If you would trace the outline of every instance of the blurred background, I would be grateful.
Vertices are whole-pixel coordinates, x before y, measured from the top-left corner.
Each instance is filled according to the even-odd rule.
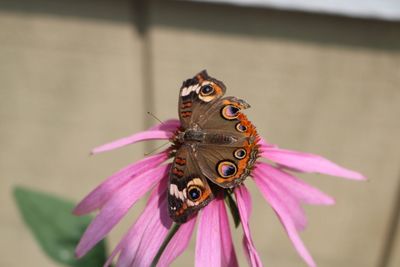
[[[395,0],[375,1],[323,1],[290,0],[226,1],[40,0],[0,0],[0,237],[0,265],[9,267],[32,266],[58,266],[45,256],[22,221],[12,197],[12,188],[18,184],[78,201],[105,178],[150,150],[152,145],[140,144],[92,157],[88,153],[94,146],[140,131],[157,122],[145,113],[149,110],[161,119],[177,118],[178,90],[182,82],[204,68],[213,76],[224,81],[228,88],[227,94],[245,99],[253,107],[246,113],[267,140],[284,148],[320,154],[345,167],[359,171],[369,178],[367,182],[356,182],[319,175],[303,175],[305,180],[335,197],[338,203],[332,207],[306,207],[310,223],[302,238],[319,266],[400,267],[400,178],[400,2]],[[284,267],[305,266],[293,248],[278,220],[250,180],[248,184],[253,194],[254,209],[251,224],[254,240],[265,266]],[[114,246],[144,206],[143,200],[110,235],[110,247]],[[174,264],[178,266],[192,266],[194,258],[194,237],[191,246]],[[236,247],[241,265],[246,265],[241,246],[241,230],[234,230]]]

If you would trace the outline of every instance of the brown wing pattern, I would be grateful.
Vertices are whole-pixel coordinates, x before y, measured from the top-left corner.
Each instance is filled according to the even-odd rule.
[[[178,111],[180,120],[183,128],[187,128],[194,123],[200,120],[201,118],[206,112],[218,99],[224,95],[226,89],[223,83],[209,76],[205,70],[204,70],[192,78],[184,81],[180,90],[179,99],[179,104]]]
[[[189,216],[209,203],[214,197],[207,180],[199,169],[197,164],[194,159],[189,146],[183,145],[177,150],[173,164],[170,171],[168,190],[169,215],[175,222],[179,222],[181,223],[186,222]]]
[[[255,128],[245,115],[240,112],[242,110],[250,106],[244,101],[233,97],[228,97],[219,100],[206,114],[207,120],[198,122],[206,134],[210,134],[213,138],[225,140],[229,137],[236,139],[233,143],[215,142],[209,141],[212,145],[206,143],[198,145],[198,153],[196,154],[201,172],[209,179],[219,186],[226,188],[231,188],[241,183],[250,173],[258,154],[258,136]]]
[[[178,111],[182,127],[174,140],[176,149],[176,153],[170,173],[170,178],[168,188],[169,215],[176,222],[183,223],[194,213],[209,203],[220,188],[232,188],[241,183],[250,173],[258,154],[258,136],[255,128],[241,111],[250,106],[244,101],[234,97],[228,97],[222,98],[226,90],[225,85],[220,81],[209,76],[206,71],[202,71],[191,79],[185,80],[180,90]],[[214,182],[209,185],[208,180]]]

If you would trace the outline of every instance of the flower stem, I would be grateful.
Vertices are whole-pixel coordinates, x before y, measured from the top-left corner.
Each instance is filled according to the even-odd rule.
[[[167,235],[157,253],[152,262],[150,266],[152,267],[156,267],[157,264],[160,259],[162,254],[169,243],[178,230],[181,224],[175,223],[174,223],[169,231],[168,235]]]
[[[225,194],[225,200],[231,212],[234,222],[236,229],[240,224],[241,223],[240,218],[239,211],[236,203],[232,196],[232,193],[229,191],[228,190]]]

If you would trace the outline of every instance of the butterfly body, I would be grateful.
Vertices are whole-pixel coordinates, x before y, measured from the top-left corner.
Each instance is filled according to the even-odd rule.
[[[233,144],[238,141],[237,137],[231,135],[220,133],[216,133],[204,131],[201,130],[197,128],[191,128],[187,129],[183,132],[178,133],[177,140],[182,144],[190,144],[191,146],[200,145],[211,145],[215,144],[220,145],[228,145]]]
[[[186,80],[181,87],[178,108],[181,123],[181,127],[176,133],[172,141],[174,145],[174,161],[170,171],[168,199],[170,217],[176,222],[183,223],[194,213],[209,203],[219,191],[237,186],[249,175],[257,157],[258,151],[258,136],[255,128],[240,111],[250,107],[245,101],[234,97],[228,97],[222,98],[226,89],[222,82],[209,76],[204,70],[191,79]]]

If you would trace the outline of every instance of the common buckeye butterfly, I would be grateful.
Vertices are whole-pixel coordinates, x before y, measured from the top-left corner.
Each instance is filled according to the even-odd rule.
[[[194,213],[206,205],[222,190],[233,188],[243,182],[250,173],[258,154],[258,137],[255,127],[241,111],[251,106],[244,101],[235,97],[223,97],[227,88],[222,82],[209,76],[205,70],[184,82],[180,89],[178,110],[181,126],[172,139],[174,160],[169,174],[168,197],[169,215],[175,222],[184,223]]]

